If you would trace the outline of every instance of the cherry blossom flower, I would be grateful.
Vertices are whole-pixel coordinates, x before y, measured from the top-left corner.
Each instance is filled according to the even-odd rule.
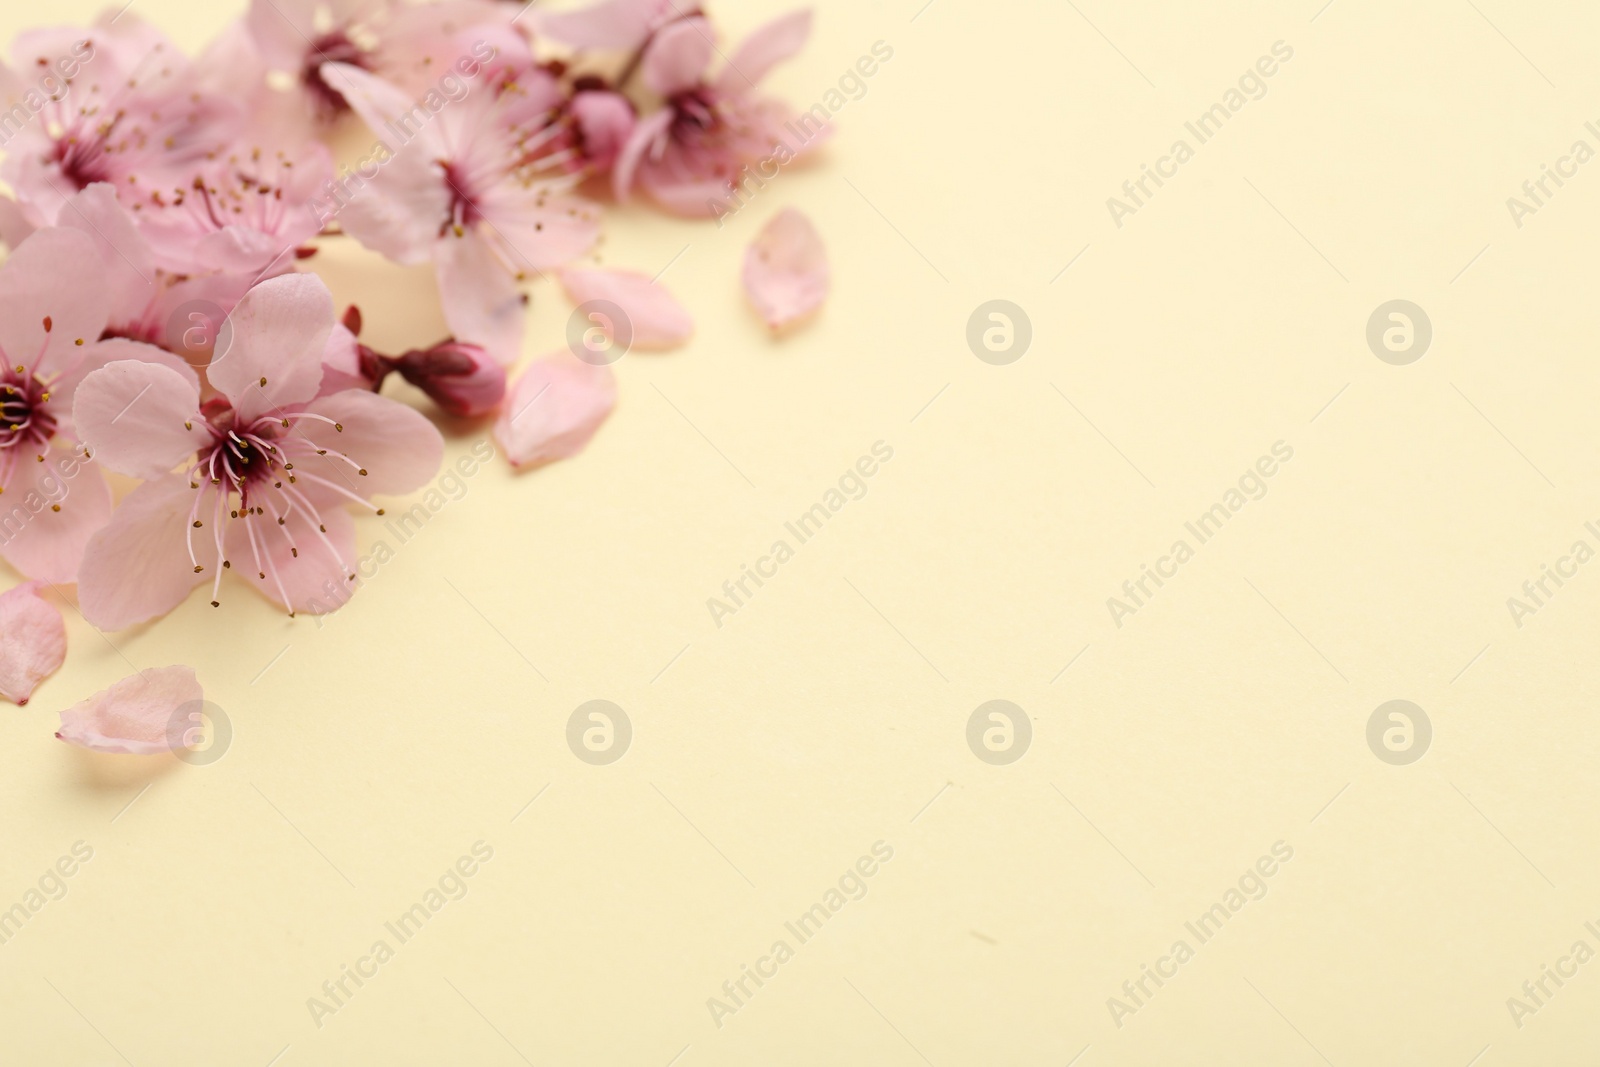
[[[821,141],[819,136],[801,137],[785,127],[793,113],[784,103],[757,95],[756,87],[772,67],[796,54],[809,36],[811,12],[802,10],[778,18],[753,32],[729,58],[725,69],[713,80],[706,77],[715,46],[709,22],[699,14],[679,19],[656,31],[643,53],[641,72],[647,85],[666,105],[639,122],[616,163],[612,178],[618,199],[626,199],[636,184],[665,209],[686,216],[720,215],[749,165],[772,158],[785,165]]]
[[[407,493],[437,472],[443,441],[430,423],[411,408],[360,389],[319,396],[324,354],[335,323],[331,294],[315,275],[287,274],[261,283],[249,291],[228,319],[229,342],[214,354],[206,375],[217,394],[203,403],[197,384],[166,366],[132,360],[113,362],[89,375],[80,386],[73,415],[94,456],[111,469],[148,480],[124,500],[109,523],[90,540],[79,575],[80,606],[87,620],[103,629],[119,629],[165,613],[182,601],[194,586],[210,580],[212,606],[218,606],[222,570],[236,568],[262,593],[290,611],[326,612],[341,604],[355,587],[355,534],[347,503],[382,513],[370,500],[373,495]]]
[[[55,672],[64,662],[67,644],[66,629],[59,610],[40,596],[41,582],[31,580],[0,594],[0,695],[19,705],[26,705],[39,681]]]
[[[128,14],[85,31],[69,28],[40,30],[18,36],[12,55],[20,69],[47,64],[64,55],[89,55],[66,92],[47,102],[36,120],[23,126],[7,148],[0,176],[12,187],[25,217],[34,227],[55,223],[67,198],[95,182],[109,182],[119,194],[139,198],[143,187],[160,189],[171,185],[171,176],[230,140],[244,116],[237,102],[196,91],[191,84],[193,65],[166,37]]]
[[[616,404],[615,380],[609,367],[593,365],[564,351],[533,362],[510,390],[493,434],[514,467],[531,468],[572,456],[582,451]]]
[[[830,272],[825,250],[814,228],[805,215],[792,208],[785,208],[772,218],[746,251],[742,274],[746,294],[771,329],[777,331],[815,312],[826,298],[830,283]]]
[[[344,230],[372,249],[402,264],[434,263],[446,320],[456,339],[483,347],[502,363],[512,363],[520,353],[526,303],[516,284],[527,274],[558,266],[588,251],[598,235],[598,209],[568,194],[579,178],[554,171],[545,157],[548,143],[562,128],[539,124],[537,117],[549,113],[546,100],[531,100],[517,83],[491,92],[480,89],[431,113],[396,87],[358,68],[336,64],[330,68],[349,88],[346,99],[376,134],[410,131],[410,137],[344,208],[340,217]]]
[[[84,455],[74,438],[70,414],[75,392],[86,374],[114,359],[149,359],[183,366],[182,361],[146,345],[125,341],[99,341],[109,315],[99,256],[92,241],[74,228],[41,229],[22,242],[0,268],[0,557],[27,576],[51,582],[73,582],[88,539],[111,516],[111,494],[98,465]]]
[[[203,691],[192,667],[178,665],[149,669],[119,681],[107,689],[60,712],[61,725],[56,738],[79,747],[112,754],[151,755],[174,751],[192,742],[192,736],[173,725],[188,721],[188,715],[203,703]]]
[[[427,349],[412,349],[399,356],[387,356],[358,341],[363,319],[358,308],[351,306],[335,329],[324,357],[322,394],[349,388],[363,388],[378,392],[389,375],[396,374],[425,393],[449,415],[472,419],[497,410],[506,392],[506,370],[481,347],[447,339]]]

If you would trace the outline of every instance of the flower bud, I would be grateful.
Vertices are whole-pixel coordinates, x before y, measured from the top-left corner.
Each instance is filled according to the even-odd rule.
[[[448,340],[425,350],[412,350],[393,360],[392,366],[405,380],[425,392],[447,413],[460,417],[475,417],[490,413],[498,408],[506,392],[506,372],[481,346]]]

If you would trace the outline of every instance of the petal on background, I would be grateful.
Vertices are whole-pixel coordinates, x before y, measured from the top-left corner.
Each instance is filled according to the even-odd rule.
[[[599,269],[561,270],[559,277],[570,300],[580,305],[593,301],[605,301],[614,304],[622,310],[628,321],[608,325],[603,321],[598,323],[612,340],[632,348],[665,349],[680,346],[692,335],[694,327],[692,318],[664,286],[637,272]]]
[[[495,438],[514,467],[530,468],[572,456],[584,448],[616,404],[615,380],[609,367],[591,365],[563,352],[533,362],[511,389],[495,428]]]
[[[172,367],[134,360],[117,360],[89,374],[77,387],[73,407],[74,426],[94,457],[109,469],[135,477],[153,479],[167,474],[211,440],[199,410],[199,395],[195,382]]]
[[[25,705],[39,682],[57,670],[64,661],[67,644],[65,625],[58,608],[40,597],[41,582],[31,580],[0,594],[0,695],[19,705]]]
[[[55,737],[76,746],[108,753],[150,755],[175,749],[169,738],[174,722],[188,723],[185,706],[203,701],[203,692],[192,667],[176,665],[160,668],[152,668],[119,681],[107,689],[61,712],[61,727]]]
[[[817,233],[807,217],[790,207],[776,214],[746,251],[742,274],[743,284],[748,297],[770,327],[777,330],[816,311],[827,296],[830,284],[830,272],[825,250]]]

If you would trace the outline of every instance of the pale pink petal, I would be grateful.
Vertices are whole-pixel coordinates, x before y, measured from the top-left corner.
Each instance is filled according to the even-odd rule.
[[[714,50],[711,26],[706,18],[696,15],[676,21],[661,29],[647,47],[641,67],[641,74],[646,84],[660,97],[666,98],[700,83],[710,63]]]
[[[672,108],[662,108],[638,122],[617,157],[612,177],[613,195],[622,203],[628,199],[638,170],[648,157],[657,151],[669,135],[674,116]]]
[[[34,223],[30,221],[19,204],[11,198],[0,196],[0,242],[13,249],[22,243],[36,228]]]
[[[15,249],[0,268],[0,358],[8,365],[23,365],[49,376],[75,359],[84,344],[98,340],[108,320],[108,304],[105,286],[98,282],[102,272],[101,260],[92,240],[76,229],[54,228],[35,232]],[[50,329],[46,331],[45,320],[50,319]]]
[[[763,229],[746,251],[742,275],[744,287],[749,299],[772,329],[777,330],[816,311],[827,296],[830,285],[830,270],[825,250],[813,226],[803,214],[791,207],[778,213]]]
[[[87,621],[101,630],[118,630],[153,618],[174,609],[198,583],[212,580],[221,561],[216,545],[215,508],[216,493],[205,483],[193,490],[185,476],[172,475],[141,485],[120,503],[110,521],[89,540],[78,575],[79,607]],[[198,514],[204,527],[193,529],[191,514]]]
[[[48,448],[43,463],[29,458],[17,464],[0,502],[0,557],[27,577],[59,584],[76,580],[86,548],[93,534],[104,526],[112,515],[111,492],[98,465],[62,448]]]
[[[682,345],[693,333],[693,320],[665,287],[642,274],[630,271],[595,269],[573,270],[560,271],[560,280],[570,300],[580,305],[593,301],[604,301],[614,304],[622,310],[627,320],[607,326],[603,320],[600,324],[612,340],[639,349],[665,349]]]
[[[811,30],[812,15],[810,9],[800,9],[768,22],[751,33],[728,59],[728,66],[718,78],[718,88],[726,92],[747,92],[763,79],[771,68],[797,54],[807,41]]]
[[[311,0],[251,0],[245,23],[262,57],[272,69],[298,74],[311,40],[320,35],[314,16],[316,4]]]
[[[70,408],[78,387],[88,375],[114,362],[131,360],[166,367],[177,373],[192,385],[197,395],[199,391],[199,379],[194,370],[182,356],[155,345],[119,337],[111,338],[84,346],[79,364],[60,374],[51,388],[52,404],[57,399]]]
[[[93,456],[111,470],[139,478],[160,478],[211,440],[199,409],[199,394],[194,380],[168,366],[134,360],[119,360],[88,374],[77,388],[73,408],[74,425]]]
[[[336,423],[309,418],[296,419],[288,441],[303,439],[328,452],[328,456],[296,455],[292,458],[302,491],[316,498],[316,477],[360,498],[408,493],[429,482],[438,472],[443,453],[443,438],[430,421],[415,409],[370,391],[357,389],[321,397],[304,406],[305,411]]]
[[[192,667],[176,665],[149,669],[119,681],[107,689],[61,712],[61,727],[55,737],[74,745],[106,753],[147,755],[173,751],[180,746],[185,735],[173,729],[174,722],[188,722],[186,706],[199,706],[205,697]]]
[[[29,581],[0,594],[0,695],[19,705],[25,705],[39,682],[57,670],[64,661],[67,645],[66,629],[59,609],[38,595],[43,582]]]
[[[260,283],[248,292],[229,316],[223,332],[226,341],[219,344],[208,369],[209,382],[230,399],[244,422],[314,397],[322,377],[322,356],[335,320],[332,297],[323,281],[314,274],[289,274]]]
[[[281,525],[270,515],[242,517],[229,523],[226,542],[232,569],[270,600],[292,613],[324,614],[339,608],[354,593],[357,558],[354,524],[348,512],[338,507],[323,509],[316,524],[301,511],[291,512]]]
[[[323,373],[318,395],[323,396],[349,389],[370,389],[373,384],[363,371],[358,339],[343,323],[336,323],[330,335],[322,357]]]
[[[81,231],[92,240],[100,253],[109,305],[110,325],[124,325],[142,314],[156,294],[154,257],[149,243],[137,228],[129,212],[118,203],[115,189],[107,182],[91,184],[71,198],[59,217],[59,225]]]
[[[437,244],[436,274],[444,316],[455,338],[484,347],[501,364],[514,363],[520,355],[527,313],[523,297],[507,268],[497,259],[484,236],[474,227],[459,235],[448,235]]]
[[[495,427],[494,436],[514,467],[533,467],[575,455],[584,448],[616,404],[615,379],[609,367],[591,365],[564,352],[533,362],[511,389]]]
[[[674,0],[603,0],[578,10],[555,12],[533,12],[536,24],[543,35],[578,49],[631,50],[643,42],[653,27],[675,10]]]

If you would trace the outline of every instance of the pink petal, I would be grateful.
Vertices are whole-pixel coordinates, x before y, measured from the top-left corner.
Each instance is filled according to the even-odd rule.
[[[538,27],[544,35],[578,49],[630,50],[642,43],[656,23],[667,15],[675,5],[672,0],[605,0],[577,10],[546,13],[534,12]]]
[[[317,419],[296,419],[289,440],[302,438],[329,452],[328,456],[298,455],[293,458],[296,474],[313,475],[360,498],[408,493],[423,486],[438,473],[443,453],[442,436],[429,420],[415,409],[370,391],[354,389],[322,397],[306,405],[303,410],[336,422],[343,430]],[[298,488],[316,500],[328,499],[311,479],[302,477]],[[337,458],[337,452],[349,457],[348,461]]]
[[[651,90],[661,97],[666,98],[699,84],[710,63],[714,48],[710,24],[704,17],[696,15],[673,22],[658,32],[646,50],[641,68],[642,77]]]
[[[514,467],[533,467],[572,456],[583,449],[616,404],[615,378],[608,366],[593,366],[564,352],[533,362],[510,391],[493,434]]]
[[[166,475],[211,439],[199,410],[199,395],[195,381],[169,366],[135,360],[118,360],[88,374],[77,388],[73,406],[74,424],[93,456],[113,471],[149,480]]]
[[[316,393],[322,377],[322,356],[336,318],[331,294],[318,276],[310,274],[289,274],[260,283],[247,293],[229,316],[207,372],[210,383],[230,399],[244,422],[312,398]]]
[[[485,193],[479,203],[487,224],[477,229],[512,270],[527,273],[561,266],[584,254],[593,246],[599,234],[599,208],[583,198],[548,193],[537,184],[525,186],[518,182],[501,182]]]
[[[76,580],[86,548],[93,534],[104,526],[112,514],[111,492],[97,464],[58,447],[45,449],[45,462],[35,462],[30,458],[17,463],[0,504],[0,557],[25,576],[53,583],[64,583]]]
[[[627,202],[638,169],[668,135],[674,116],[672,108],[662,108],[638,122],[617,157],[612,176],[613,193],[619,202]]]
[[[38,595],[43,582],[29,581],[0,594],[0,695],[19,705],[25,705],[39,682],[57,670],[64,661],[67,643],[66,629],[59,610]]]
[[[440,240],[436,247],[436,274],[444,317],[456,339],[481,346],[500,363],[509,365],[520,357],[527,310],[515,280],[494,254],[485,237],[472,227],[459,236],[451,235]]]
[[[107,182],[90,185],[72,197],[60,214],[59,224],[85,233],[95,243],[103,264],[110,322],[114,325],[124,324],[144,312],[156,294],[154,257],[148,241],[139,231],[128,211],[118,203],[115,188]]]
[[[357,555],[354,522],[342,506],[322,510],[319,525],[299,510],[290,513],[281,526],[270,515],[242,517],[229,522],[226,539],[231,568],[271,601],[293,613],[326,614],[343,605],[354,593]]]
[[[812,14],[810,9],[801,9],[772,20],[751,33],[728,59],[728,66],[718,78],[718,88],[728,92],[747,92],[763,79],[772,67],[798,53],[807,41],[811,30]]]
[[[84,344],[98,340],[108,320],[108,302],[104,284],[98,281],[104,269],[92,239],[71,228],[39,230],[22,242],[0,268],[0,358],[7,364],[35,368],[46,377],[75,361]],[[48,316],[52,328],[47,332],[44,323]]]
[[[20,245],[36,228],[16,201],[7,197],[0,197],[0,242],[13,249]]]
[[[683,344],[693,333],[693,320],[664,286],[637,272],[599,269],[561,270],[559,277],[570,300],[580,305],[593,301],[605,301],[616,305],[625,314],[624,322],[607,323],[602,316],[598,323],[612,340],[632,348],[647,349],[669,349]]]
[[[817,310],[827,296],[830,285],[830,272],[825,250],[813,226],[803,213],[787,207],[774,216],[746,251],[742,276],[746,294],[770,327],[777,330]]]
[[[176,746],[168,735],[175,735],[180,744],[185,734],[174,732],[173,723],[187,722],[184,711],[187,705],[198,705],[205,698],[192,667],[174,666],[150,669],[117,682],[109,688],[61,712],[61,727],[55,737],[81,747],[107,753],[147,755],[173,751]]]
[[[162,615],[178,605],[198,583],[211,580],[220,564],[213,525],[215,493],[206,484],[196,491],[183,476],[171,475],[139,486],[120,503],[110,521],[89,540],[78,575],[79,606],[86,620],[100,630],[118,630]],[[190,515],[197,495],[204,528],[192,529]],[[189,544],[196,554],[191,561]],[[196,574],[196,564],[205,569]]]

